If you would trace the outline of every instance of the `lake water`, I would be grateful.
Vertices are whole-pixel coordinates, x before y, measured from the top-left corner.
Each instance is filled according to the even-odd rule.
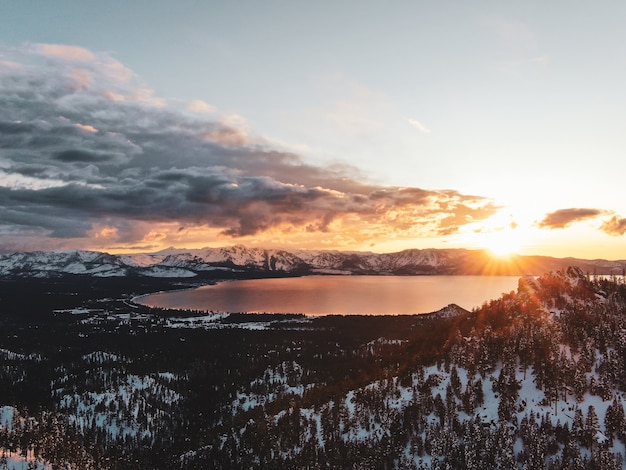
[[[512,290],[516,290],[519,277],[513,276],[304,276],[306,277],[230,281],[188,290],[153,294],[136,299],[139,303],[155,307],[190,309],[219,312],[280,313],[303,313],[309,315],[342,314],[409,314],[433,312],[453,303],[469,310]]]

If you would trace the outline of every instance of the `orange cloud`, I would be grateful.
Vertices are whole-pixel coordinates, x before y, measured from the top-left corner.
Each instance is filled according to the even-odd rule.
[[[87,132],[94,133],[98,132],[98,129],[90,125],[85,125],[78,123],[76,123],[75,126],[80,129]]]
[[[623,236],[626,232],[626,218],[619,218],[618,216],[614,216],[603,223],[600,229],[606,233],[613,236]]]
[[[116,227],[108,226],[98,226],[93,228],[90,232],[91,236],[96,239],[107,239],[105,240],[115,239],[118,235],[118,230]]]
[[[544,218],[538,225],[541,228],[555,229],[560,228],[564,228],[576,222],[597,217],[605,213],[606,211],[600,209],[588,208],[569,208],[567,209],[561,209],[548,214]]]

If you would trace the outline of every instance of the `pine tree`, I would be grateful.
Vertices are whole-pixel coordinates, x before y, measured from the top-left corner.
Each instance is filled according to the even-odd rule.
[[[623,421],[624,417],[623,408],[620,400],[619,404],[616,396],[613,401],[609,406],[606,411],[604,422],[606,433],[611,442],[616,435],[623,426]],[[619,413],[621,409],[621,418]]]
[[[456,397],[461,397],[461,382],[458,373],[457,369],[455,366],[451,367],[450,378],[450,384],[454,393]]]
[[[582,412],[578,406],[576,406],[575,411],[574,420],[572,426],[572,433],[577,439],[579,443],[584,444],[583,434],[585,426],[584,425],[583,415]]]
[[[586,419],[585,424],[584,433],[585,437],[586,445],[589,449],[593,448],[596,441],[596,436],[599,430],[599,421],[593,405],[589,405]]]

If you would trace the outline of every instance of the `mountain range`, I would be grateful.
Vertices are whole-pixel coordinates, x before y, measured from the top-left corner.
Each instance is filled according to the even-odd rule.
[[[104,252],[76,250],[70,251],[45,251],[19,252],[0,255],[0,278],[51,278],[75,275],[102,277],[142,276],[166,278],[215,278],[222,274],[263,275],[308,275],[312,274],[371,275],[539,275],[548,271],[561,270],[573,265],[590,274],[622,275],[626,269],[626,260],[612,261],[513,255],[509,257],[496,257],[484,250],[448,249],[412,249],[391,253],[299,250],[290,251],[239,246],[219,248],[185,249],[169,248],[159,252],[131,254],[109,254]]]

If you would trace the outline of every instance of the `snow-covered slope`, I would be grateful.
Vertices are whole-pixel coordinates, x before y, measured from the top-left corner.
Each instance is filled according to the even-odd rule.
[[[358,274],[409,275],[432,274],[536,274],[576,264],[589,272],[622,274],[626,268],[626,261],[580,260],[517,256],[514,260],[494,262],[484,251],[457,249],[411,249],[393,253],[322,251],[293,251],[253,248],[238,245],[224,248],[208,248],[188,250],[169,248],[160,252],[125,255],[113,255],[101,252],[87,251],[22,252],[0,255],[0,277],[46,278],[67,275],[84,275],[104,277],[136,275],[155,277],[186,278],[201,275],[211,271],[220,270],[256,272],[260,274],[278,272],[292,274]]]
[[[221,269],[304,274],[315,273],[370,274],[420,274],[446,272],[452,269],[465,252],[464,250],[409,250],[398,253],[386,254],[326,251],[297,251],[271,250],[235,246],[224,248],[207,248],[195,250],[168,249],[158,253],[125,255],[112,255],[105,253],[85,251],[14,253],[0,256],[0,277],[54,277],[66,274],[100,276],[122,276],[134,274],[149,276],[172,277],[191,277],[203,272]]]
[[[119,257],[100,252],[82,251],[50,252],[38,251],[36,252],[21,252],[0,256],[0,276],[5,277],[13,276],[42,278],[49,277],[57,277],[64,274],[87,275],[99,277],[125,276],[128,272],[127,267]]]
[[[626,348],[626,290],[621,281],[591,280],[580,268],[572,267],[561,271],[520,279],[518,291],[507,294],[471,313],[452,305],[432,314],[455,322],[456,336],[451,336],[432,359],[409,358],[415,346],[412,339],[391,341],[381,337],[358,348],[359,356],[370,355],[374,362],[396,348],[405,362],[382,378],[352,386],[352,380],[339,392],[335,382],[326,402],[312,403],[304,398],[305,392],[327,384],[308,384],[306,366],[296,361],[269,367],[255,379],[239,388],[230,406],[231,415],[256,418],[239,420],[240,426],[231,431],[238,436],[257,436],[262,431],[254,423],[263,423],[271,453],[284,462],[310,462],[315,451],[342,448],[340,463],[350,461],[357,468],[383,468],[389,460],[388,468],[435,468],[580,469],[591,468],[616,470],[626,468],[624,352]],[[241,437],[240,448],[251,448],[255,441]],[[282,444],[295,435],[295,444],[288,448]],[[203,450],[191,456],[199,462]]]

